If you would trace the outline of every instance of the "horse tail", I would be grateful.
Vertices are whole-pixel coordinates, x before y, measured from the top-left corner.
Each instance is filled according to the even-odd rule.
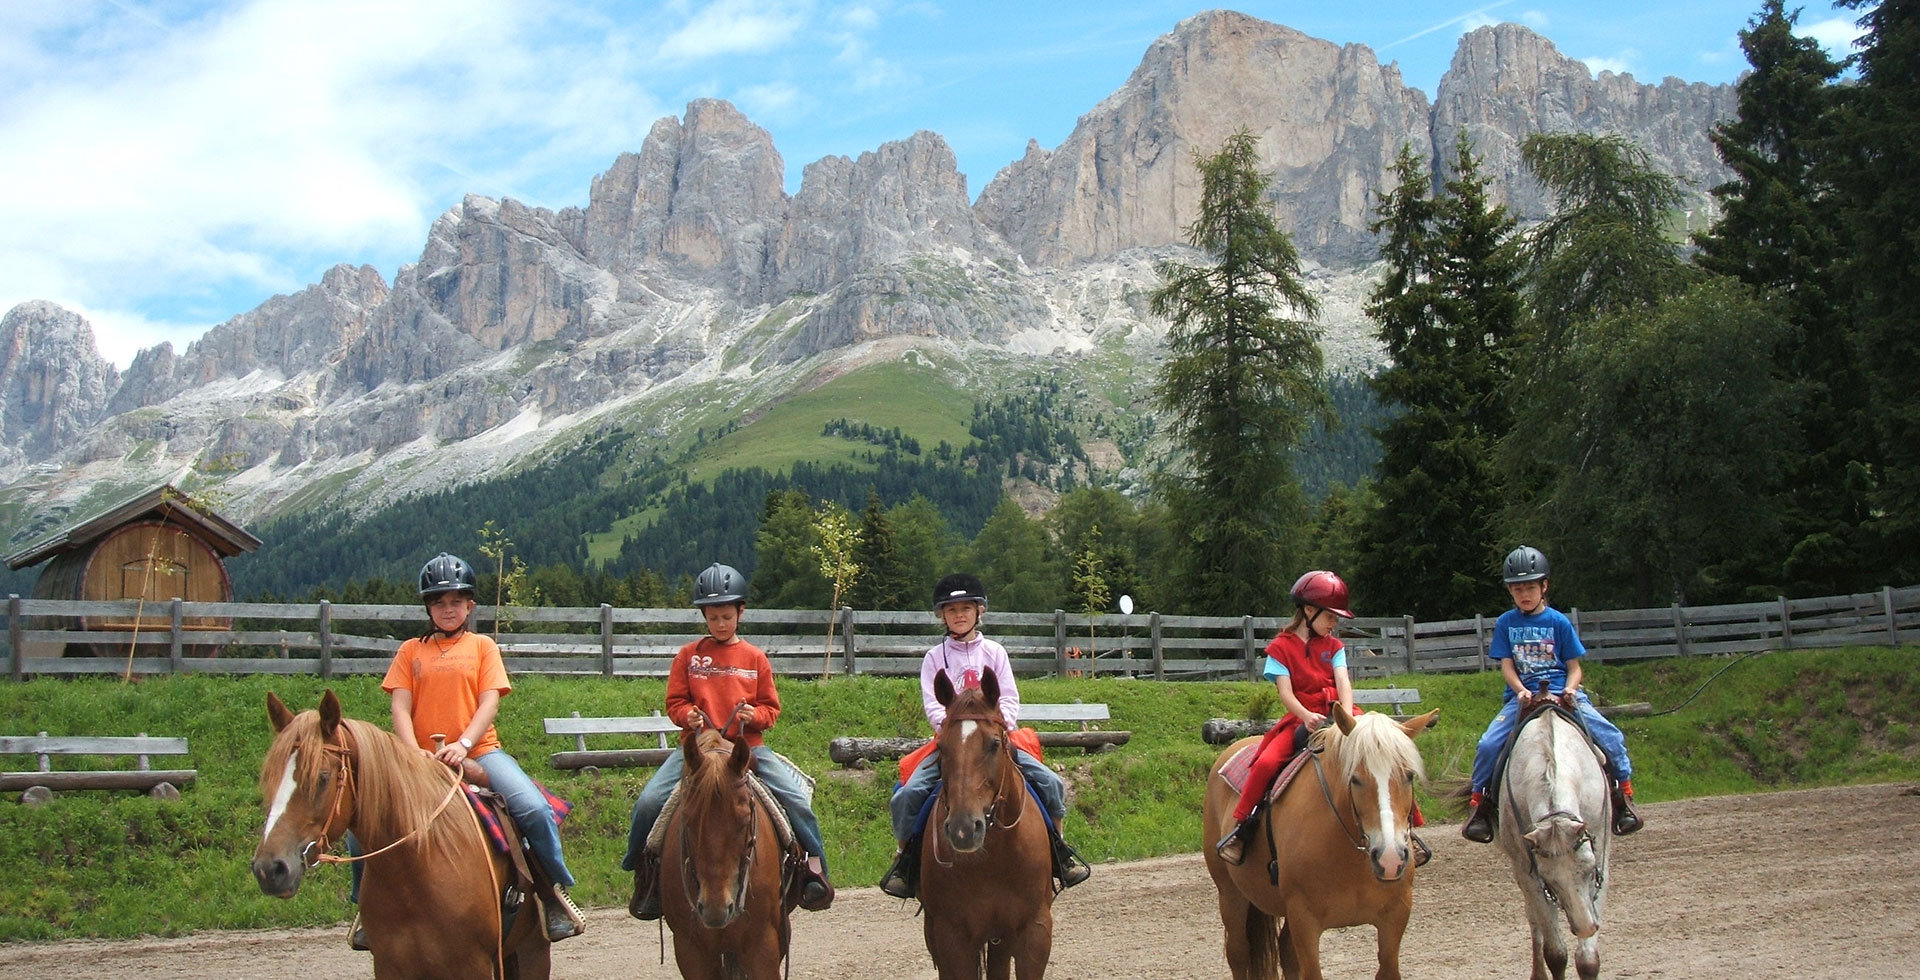
[[[1275,918],[1250,902],[1246,906],[1244,927],[1247,944],[1249,972],[1251,976],[1265,978],[1277,978],[1282,938]]]

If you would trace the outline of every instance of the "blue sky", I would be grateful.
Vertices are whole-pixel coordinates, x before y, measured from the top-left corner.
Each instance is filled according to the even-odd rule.
[[[725,97],[772,133],[795,191],[804,165],[830,153],[852,156],[925,128],[947,138],[974,195],[1028,143],[1057,146],[1082,114],[1123,83],[1154,39],[1206,7],[1189,2],[926,2],[898,0],[375,0],[0,0],[0,226],[0,312],[28,299],[48,299],[88,316],[103,354],[124,367],[137,349],[170,339],[179,351],[214,324],[311,283],[334,262],[371,263],[388,279],[419,254],[432,219],[471,192],[554,208],[585,203],[591,180],[622,151],[637,150],[652,123],[698,97]],[[1745,67],[1735,36],[1759,7],[1758,0],[1514,0],[1453,4],[1246,2],[1232,8],[1338,43],[1363,43],[1431,97],[1463,31],[1498,21],[1525,23],[1595,70],[1728,83]],[[1855,14],[1814,3],[1802,9],[1800,30],[1847,54]]]

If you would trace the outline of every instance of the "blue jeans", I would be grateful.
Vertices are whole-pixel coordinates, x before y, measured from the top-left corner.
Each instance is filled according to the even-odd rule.
[[[473,760],[487,773],[493,792],[502,797],[515,823],[545,870],[562,887],[573,887],[574,881],[562,858],[556,817],[546,798],[519,766],[516,760],[503,750],[497,749]],[[350,899],[357,904],[364,862],[350,863]],[[344,838],[350,856],[358,856],[362,853],[356,838],[349,831]]]
[[[919,813],[939,781],[939,750],[935,749],[929,753],[904,783],[895,789],[890,804],[895,839],[903,844],[911,837]],[[1022,750],[1014,749],[1015,760],[1026,779],[1034,788],[1056,827],[1061,827],[1066,811],[1064,783],[1060,776],[1039,760]]]
[[[1503,704],[1478,743],[1472,774],[1472,790],[1483,793],[1493,782],[1499,754],[1514,726],[1518,717],[1517,696],[1509,689]],[[1585,693],[1576,692],[1575,700],[1581,722],[1596,743],[1607,756],[1615,778],[1623,781],[1631,778],[1631,764],[1627,754],[1623,734],[1618,727],[1594,709]]]
[[[819,858],[824,873],[826,866],[823,841],[818,821],[805,791],[801,774],[764,745],[752,747],[753,771],[782,807],[799,843],[808,856]],[[680,783],[684,773],[684,757],[681,751],[675,751],[667,757],[643,788],[634,805],[630,826],[628,848],[621,864],[623,870],[634,871],[650,834],[674,788]]]

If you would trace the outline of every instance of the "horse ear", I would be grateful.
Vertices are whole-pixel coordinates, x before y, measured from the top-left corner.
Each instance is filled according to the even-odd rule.
[[[342,712],[340,703],[333,691],[329,688],[323,695],[319,708],[322,735],[326,738],[331,738],[338,728],[342,719]]]
[[[292,722],[294,715],[277,697],[271,690],[267,695],[266,709],[273,730],[277,733],[283,730]]]
[[[1437,708],[1427,713],[1413,718],[1401,725],[1402,729],[1409,738],[1415,738],[1429,728],[1436,724],[1441,710]]]
[[[752,751],[744,736],[733,741],[733,749],[729,761],[729,771],[735,777],[743,776],[752,763]]]
[[[934,690],[936,701],[943,706],[950,706],[955,694],[955,690],[952,683],[944,669],[938,669],[934,679]]]
[[[982,672],[981,690],[986,700],[997,708],[1001,693],[996,671],[989,669]]]
[[[1351,734],[1355,724],[1353,716],[1348,710],[1343,702],[1336,700],[1332,704],[1331,709],[1333,721],[1343,735]]]
[[[690,772],[697,771],[702,761],[702,754],[700,750],[699,743],[701,732],[689,732],[684,735],[681,744],[681,749],[685,771]]]

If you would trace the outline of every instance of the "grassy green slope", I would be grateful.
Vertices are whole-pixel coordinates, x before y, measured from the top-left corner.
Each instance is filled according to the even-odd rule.
[[[133,793],[70,792],[39,808],[0,803],[0,941],[318,924],[345,920],[346,871],[329,865],[315,870],[294,900],[262,897],[247,868],[263,816],[255,780],[270,736],[262,705],[270,688],[297,708],[312,706],[324,686],[317,679],[187,676],[127,685],[105,678],[0,684],[5,733],[176,735],[189,737],[200,781],[166,804]],[[1910,717],[1920,686],[1909,650],[1857,649],[1814,653],[1777,653],[1740,661],[1678,713],[1623,722],[1636,763],[1636,784],[1643,801],[1820,785],[1920,779],[1920,745]],[[1028,702],[1101,701],[1133,736],[1129,745],[1105,755],[1050,755],[1075,787],[1067,834],[1095,862],[1192,851],[1201,840],[1198,813],[1204,775],[1216,752],[1197,737],[1207,717],[1244,715],[1266,690],[1255,684],[1031,679],[1021,685]],[[840,771],[825,759],[827,741],[841,734],[907,734],[921,729],[916,690],[911,680],[859,678],[818,682],[789,677],[781,685],[786,710],[768,742],[819,777],[816,800],[838,880],[848,887],[876,882],[891,851],[886,815],[887,771]],[[551,770],[544,756],[566,746],[540,732],[541,718],[577,710],[588,716],[643,713],[661,705],[664,685],[657,681],[523,677],[501,711],[502,738],[529,769],[577,807],[564,829],[567,856],[587,905],[622,903],[628,879],[617,870],[632,801],[651,770],[616,770],[593,776]],[[1440,724],[1419,741],[1434,783],[1426,792],[1427,813],[1438,822],[1458,816],[1433,794],[1468,768],[1474,744],[1498,702],[1498,674],[1400,678],[1443,712]],[[1604,701],[1646,701],[1668,708],[1703,685],[1727,658],[1593,666],[1588,685]],[[384,720],[387,703],[374,678],[349,678],[332,682],[353,716]]]

